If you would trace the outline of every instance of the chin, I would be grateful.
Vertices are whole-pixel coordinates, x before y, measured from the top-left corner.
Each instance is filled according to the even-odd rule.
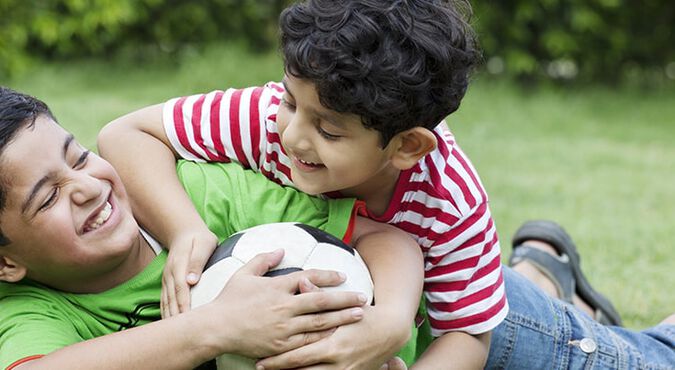
[[[136,221],[133,217],[126,217],[119,226],[118,230],[115,234],[114,238],[121,241],[132,243],[139,237],[140,227]]]
[[[337,188],[334,186],[326,186],[326,184],[317,184],[317,182],[310,179],[307,179],[303,176],[304,174],[296,172],[292,172],[291,175],[295,187],[299,190],[307,194],[315,196],[335,191],[339,191],[343,188]]]
[[[331,190],[326,190],[313,186],[308,186],[304,184],[296,183],[297,188],[304,193],[315,196],[318,195],[325,193],[330,191]]]

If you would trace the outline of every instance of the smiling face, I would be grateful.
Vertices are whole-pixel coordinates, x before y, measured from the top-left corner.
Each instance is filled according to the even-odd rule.
[[[132,214],[127,195],[119,177],[109,163],[80,146],[71,135],[48,117],[40,115],[34,124],[21,130],[0,157],[2,177],[7,193],[7,205],[0,215],[0,227],[11,244],[0,247],[0,255],[3,259],[3,269],[7,270],[7,264],[24,269],[26,277],[62,290],[74,292],[90,292],[105,289],[134,275],[144,263],[134,256],[145,255],[146,248],[137,249],[142,253],[132,253],[140,244],[139,230]]]
[[[383,149],[380,144],[380,136],[378,132],[364,127],[358,115],[339,113],[321,106],[314,84],[287,74],[283,81],[286,90],[278,112],[277,120],[283,146],[291,161],[292,178],[296,186],[306,193],[315,194],[340,191],[345,195],[355,196],[364,199],[377,190],[381,191],[383,184],[394,184],[400,171],[392,165],[391,160],[394,150],[391,144]]]

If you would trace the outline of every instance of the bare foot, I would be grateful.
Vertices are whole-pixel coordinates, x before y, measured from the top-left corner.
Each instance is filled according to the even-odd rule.
[[[511,268],[525,277],[539,287],[550,296],[556,298],[560,298],[558,292],[554,283],[550,280],[548,276],[544,274],[526,259],[518,263]],[[527,240],[522,243],[550,254],[553,255],[557,255],[557,250],[547,243],[536,240]],[[572,301],[575,306],[588,314],[592,317],[595,317],[595,311],[575,293],[572,298]],[[675,315],[672,316],[675,321]]]
[[[673,313],[661,322],[661,324],[664,324],[675,325],[675,313]]]

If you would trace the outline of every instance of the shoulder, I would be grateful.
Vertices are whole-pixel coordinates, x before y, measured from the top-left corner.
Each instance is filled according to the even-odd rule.
[[[488,198],[481,182],[472,164],[457,144],[451,132],[445,132],[439,127],[434,132],[438,141],[437,148],[421,159],[414,168],[403,172],[395,193],[397,208],[389,222],[400,224],[409,225],[409,231],[418,234],[433,231],[434,235],[439,235],[452,229],[466,219],[487,206]]]
[[[0,311],[0,327],[18,325],[27,320],[34,321],[39,317],[46,319],[60,317],[59,312],[67,301],[63,294],[57,291],[44,287],[27,283],[0,283],[0,305],[2,308]]]
[[[193,201],[206,198],[208,194],[214,191],[228,193],[236,190],[242,178],[253,172],[245,170],[240,164],[232,162],[224,163],[201,163],[184,160],[179,160],[177,164],[177,174],[183,186],[191,197]]]
[[[70,322],[65,300],[59,292],[34,285],[20,283],[12,284],[0,283],[0,338],[0,368],[5,368],[23,359],[30,358],[35,355],[48,353],[76,342],[80,339],[74,325]]]
[[[11,304],[13,305],[21,303],[25,300],[29,300],[33,299],[38,300],[50,300],[57,299],[63,295],[59,292],[40,285],[29,282],[9,283],[0,282],[0,301],[3,305],[3,310],[0,310],[1,313],[6,308],[5,304]]]
[[[444,131],[439,128],[434,131],[438,141],[437,148],[428,154],[420,161],[419,166],[420,177],[431,184],[430,195],[435,198],[437,203],[446,203],[446,207],[450,204],[459,215],[465,215],[477,207],[488,202],[487,194],[476,170],[468,157],[462,150],[456,141],[454,135],[448,131]]]

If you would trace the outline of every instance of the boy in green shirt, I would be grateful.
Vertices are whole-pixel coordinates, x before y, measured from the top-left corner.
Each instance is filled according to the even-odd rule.
[[[184,315],[156,322],[159,318],[160,278],[166,256],[156,241],[140,229],[134,218],[124,186],[109,163],[80,146],[73,137],[57,124],[47,106],[33,98],[0,87],[0,312],[0,368],[107,368],[180,369],[191,368],[223,353],[236,353],[251,357],[264,357],[295,349],[307,343],[313,343],[317,356],[323,346],[347,341],[354,331],[347,325],[363,318],[363,300],[358,294],[313,292],[295,296],[296,289],[313,290],[312,285],[336,285],[344,278],[335,273],[312,271],[275,278],[259,278],[269,267],[278,263],[282,255],[279,251],[259,256],[235,276],[215,301]],[[204,217],[221,239],[236,231],[264,222],[291,220],[308,223],[339,235],[344,235],[350,225],[354,226],[353,234],[365,259],[380,245],[402,247],[401,252],[416,250],[414,242],[385,226],[352,217],[353,200],[325,203],[277,186],[236,166],[202,167],[184,164],[179,166],[179,172]],[[397,342],[373,356],[373,361],[385,361],[402,343]],[[409,290],[409,297],[418,296],[422,287],[400,281],[399,289]],[[399,308],[412,318],[416,305]],[[370,270],[376,283],[381,272],[376,268]],[[209,184],[218,181],[219,188],[215,194]],[[377,293],[385,300],[390,293],[385,290]],[[265,208],[264,214],[245,211]],[[320,340],[338,326],[327,340]]]

